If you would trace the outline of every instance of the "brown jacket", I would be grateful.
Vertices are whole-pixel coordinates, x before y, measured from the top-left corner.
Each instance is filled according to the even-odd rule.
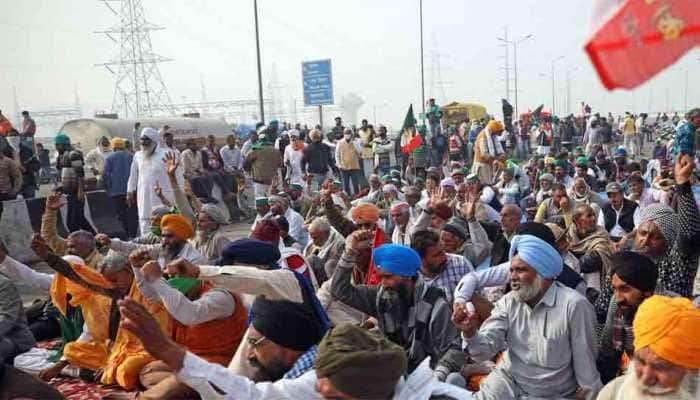
[[[251,176],[254,182],[266,184],[270,184],[274,175],[276,174],[278,169],[282,164],[282,157],[279,151],[270,145],[263,145],[262,147],[252,150],[248,155],[245,161],[251,165]]]

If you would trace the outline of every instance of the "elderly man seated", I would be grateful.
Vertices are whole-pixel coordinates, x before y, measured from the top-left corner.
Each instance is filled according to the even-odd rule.
[[[688,400],[700,398],[700,391],[698,385],[698,369],[700,369],[700,342],[697,338],[697,333],[700,329],[700,312],[688,299],[653,296],[643,302],[636,313],[633,324],[635,353],[630,368],[631,372],[614,380],[604,387],[597,400],[650,400],[654,399],[675,400]]]
[[[461,330],[465,348],[472,360],[479,362],[491,359],[500,351],[504,351],[504,360],[481,384],[475,399],[522,399],[527,398],[572,399],[576,398],[595,399],[601,385],[598,373],[595,368],[595,314],[592,306],[582,295],[553,280],[562,271],[562,259],[556,249],[541,239],[530,235],[519,235],[513,238],[510,251],[512,291],[498,301],[490,316],[479,328],[480,320],[477,314],[463,304],[454,304],[453,322]]]

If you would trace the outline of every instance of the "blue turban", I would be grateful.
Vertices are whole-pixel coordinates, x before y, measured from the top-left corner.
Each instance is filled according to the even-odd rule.
[[[411,277],[416,276],[417,272],[421,265],[421,261],[420,257],[416,251],[409,247],[393,244],[385,244],[373,250],[373,260],[376,267],[386,272],[404,277]]]
[[[512,240],[509,253],[509,258],[511,262],[515,254],[532,268],[537,271],[539,275],[546,279],[551,279],[555,278],[561,273],[563,266],[563,261],[558,251],[552,246],[543,240],[533,235],[516,235]]]
[[[258,265],[271,265],[277,262],[281,256],[278,247],[270,243],[260,240],[244,238],[237,240],[226,245],[223,250],[221,256],[216,262],[217,265],[232,265],[238,263]]]

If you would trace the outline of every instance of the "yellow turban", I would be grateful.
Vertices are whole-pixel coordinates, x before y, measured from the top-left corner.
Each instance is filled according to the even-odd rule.
[[[125,148],[125,144],[124,139],[117,137],[111,139],[111,145],[113,149],[123,149]]]
[[[504,127],[502,123],[498,121],[494,120],[492,120],[488,122],[487,127],[490,133],[494,134],[495,133],[499,133],[503,131]]]
[[[633,324],[633,330],[635,338],[634,345],[637,350],[648,347],[658,356],[669,362],[682,367],[692,369],[700,369],[700,342],[697,335],[700,330],[700,311],[687,298],[673,298],[655,295],[644,301],[638,309]]]
[[[186,240],[190,238],[193,234],[193,228],[190,222],[183,216],[179,214],[168,214],[161,219],[160,226],[163,232],[166,228],[175,235],[178,239],[182,240]]]
[[[352,218],[356,224],[363,224],[372,222],[376,222],[379,218],[380,213],[378,208],[373,204],[368,203],[364,203],[357,206],[352,210]]]

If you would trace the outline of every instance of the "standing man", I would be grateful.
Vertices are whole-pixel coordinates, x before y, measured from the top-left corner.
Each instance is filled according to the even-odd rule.
[[[127,198],[127,186],[133,158],[132,154],[125,150],[124,139],[116,137],[111,140],[113,151],[105,157],[103,170],[101,179],[107,194],[110,198],[117,213],[117,216],[121,223],[128,237],[136,237],[138,233],[138,227],[130,225],[129,211],[136,211],[132,208],[127,207],[126,196]]]
[[[436,103],[434,98],[430,98],[427,105],[426,116],[429,122],[430,130],[431,137],[441,134],[441,119],[443,114],[440,108]]]
[[[71,146],[70,138],[63,133],[59,133],[54,139],[55,148],[58,153],[58,157],[56,163],[56,167],[60,174],[63,193],[67,195],[68,207],[67,219],[66,224],[69,231],[84,230],[95,233],[92,227],[85,217],[84,212],[84,189],[83,185],[84,173],[84,162],[82,153]]]
[[[399,164],[396,159],[396,154],[394,150],[395,146],[394,142],[387,135],[387,130],[385,126],[379,124],[378,129],[378,137],[374,139],[373,143],[374,161],[374,169],[373,173],[376,173],[380,176],[388,175],[392,167]]]
[[[167,152],[159,147],[159,135],[155,129],[149,127],[142,130],[140,138],[140,150],[134,156],[127,186],[127,206],[132,207],[138,206],[140,231],[142,235],[150,232],[151,226],[150,220],[151,210],[156,206],[163,205],[153,190],[156,185],[160,186],[164,195],[172,202],[175,202],[163,160]],[[178,179],[182,185],[183,178],[181,169],[178,173]]]
[[[374,155],[373,148],[374,132],[373,128],[369,125],[367,120],[363,118],[361,127],[357,131],[362,149],[361,157],[363,162],[362,169],[366,180],[368,180],[370,175],[374,172]]]
[[[162,135],[164,142],[163,148],[168,152],[173,153],[176,157],[179,161],[181,152],[177,148],[174,143],[174,137],[172,132],[168,130],[170,128],[166,125],[163,129],[164,131]]]
[[[246,164],[250,165],[251,173],[251,177],[253,181],[254,191],[256,197],[264,197],[268,195],[268,192],[273,180],[282,164],[282,157],[279,151],[266,139],[265,135],[261,135],[257,143],[252,146],[251,150],[246,157]]]
[[[637,153],[637,145],[635,120],[633,115],[628,112],[624,121],[622,124],[622,130],[624,141],[624,148],[634,157]]]
[[[340,116],[336,117],[335,118],[335,125],[332,129],[331,134],[329,138],[329,141],[334,142],[339,141],[342,139],[344,132],[345,128],[342,124],[342,120]]]
[[[104,166],[105,156],[112,152],[109,139],[107,136],[103,136],[98,140],[96,148],[88,152],[85,158],[85,165],[87,169],[92,175],[94,178],[99,180],[101,178]]]
[[[479,174],[479,180],[486,184],[492,184],[494,176],[493,173],[493,162],[499,159],[505,159],[505,153],[497,137],[503,132],[504,128],[502,123],[492,119],[479,134],[475,142],[474,151],[474,162],[471,172]]]
[[[132,134],[132,139],[131,141],[132,145],[139,142],[140,135],[141,129],[141,124],[140,122],[136,122],[133,129]],[[128,145],[127,148],[128,150]]]
[[[22,186],[22,174],[18,163],[11,157],[6,156],[3,154],[5,149],[1,149],[4,151],[0,151],[0,201],[11,200],[15,199]],[[6,140],[2,140],[5,142],[4,147],[10,147]]]
[[[342,179],[345,192],[349,195],[357,194],[359,190],[361,169],[360,171],[360,157],[361,151],[353,140],[353,133],[351,128],[345,128],[343,135],[344,138],[336,143],[335,160],[340,170],[340,174]],[[351,180],[352,182],[352,192],[351,189]]]
[[[22,117],[23,115],[21,136],[27,141],[33,142],[33,139],[36,132],[36,124],[33,118],[31,118],[29,112],[25,110],[26,111],[22,111]]]

